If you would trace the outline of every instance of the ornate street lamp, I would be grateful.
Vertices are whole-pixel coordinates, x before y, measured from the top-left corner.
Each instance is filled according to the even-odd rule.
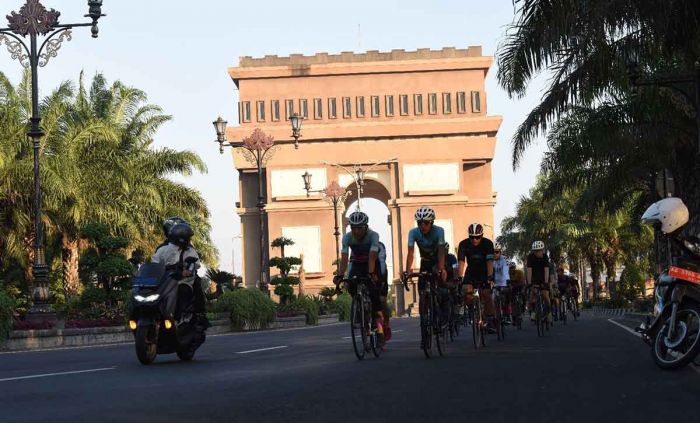
[[[258,199],[257,206],[259,211],[260,237],[260,278],[259,286],[260,290],[268,293],[267,268],[268,270],[267,247],[267,232],[265,214],[265,206],[266,208],[263,179],[263,169],[266,164],[273,155],[277,148],[273,137],[266,134],[260,129],[256,128],[250,136],[244,138],[239,142],[231,142],[227,141],[226,133],[227,121],[219,117],[212,123],[214,127],[217,135],[216,141],[219,145],[219,151],[223,155],[225,146],[239,148],[246,160],[250,163],[256,166],[258,178]],[[293,132],[299,137],[301,128],[301,117],[299,118],[296,129],[292,128]]]
[[[289,119],[291,123],[292,129],[292,136],[295,141],[295,149],[299,148],[298,140],[301,136],[301,128],[304,118],[296,113],[294,113]]]
[[[338,208],[346,199],[350,192],[341,187],[336,181],[331,182],[324,190],[311,190],[311,175],[306,171],[302,176],[307,194],[307,198],[312,193],[323,193],[323,198],[333,206],[334,218],[334,230],[336,259],[336,263],[338,263],[340,254],[339,238],[340,234],[339,227]]]
[[[642,68],[639,63],[639,58],[637,52],[633,51],[627,56],[627,71],[634,93],[639,87],[648,86],[656,86],[668,90],[671,94],[671,100],[677,105],[684,109],[685,113],[691,117],[695,116],[696,124],[698,150],[697,154],[700,154],[700,112],[697,111],[700,109],[700,62],[695,62],[694,67],[694,73],[683,75],[673,75],[650,78],[644,78]],[[693,95],[680,88],[678,84],[690,84],[694,86],[694,91]],[[694,106],[694,110],[684,105],[689,104]]]
[[[88,0],[89,12],[84,16],[92,19],[89,23],[59,24],[60,12],[53,9],[47,10],[39,0],[26,0],[25,4],[20,8],[19,13],[13,11],[7,16],[8,28],[0,28],[0,45],[5,44],[13,59],[18,60],[23,67],[31,69],[32,116],[27,134],[32,140],[34,153],[34,193],[33,204],[35,237],[34,242],[34,254],[32,268],[32,305],[28,313],[31,318],[42,319],[41,314],[52,313],[48,283],[48,267],[46,263],[44,244],[44,232],[42,224],[42,201],[39,158],[40,154],[40,140],[44,134],[40,126],[41,118],[39,110],[38,89],[38,67],[44,67],[50,59],[56,57],[63,41],[70,41],[72,37],[72,29],[78,27],[91,27],[92,38],[98,38],[98,20],[105,15],[101,13],[102,0]],[[44,42],[38,47],[38,36],[45,36]],[[24,41],[29,37],[29,48]]]

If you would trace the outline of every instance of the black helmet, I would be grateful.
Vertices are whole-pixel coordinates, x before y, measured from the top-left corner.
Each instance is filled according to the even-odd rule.
[[[184,223],[187,224],[186,220],[182,218],[177,216],[173,216],[166,219],[163,223],[163,231],[166,238],[169,237],[169,234],[172,228],[176,225],[180,223]]]
[[[170,242],[183,248],[189,245],[191,239],[194,234],[192,227],[187,223],[178,223],[171,228],[169,234],[168,239]]]

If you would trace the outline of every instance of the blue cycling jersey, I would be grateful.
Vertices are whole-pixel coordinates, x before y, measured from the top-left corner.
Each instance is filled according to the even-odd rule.
[[[369,229],[363,238],[359,239],[354,238],[351,231],[345,234],[342,241],[342,254],[348,254],[351,250],[352,254],[350,260],[355,263],[368,263],[370,251],[379,252],[380,248],[379,243],[379,235],[375,232]]]
[[[433,225],[431,229],[427,234],[423,234],[420,228],[414,228],[410,230],[408,237],[408,247],[413,248],[417,243],[422,261],[430,261],[437,260],[438,254],[438,248],[445,245],[445,237],[443,228]]]

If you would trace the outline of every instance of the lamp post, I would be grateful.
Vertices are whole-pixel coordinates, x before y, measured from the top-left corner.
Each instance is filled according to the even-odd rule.
[[[636,56],[630,55],[627,62],[628,72],[632,85],[635,90],[639,87],[646,86],[656,86],[670,89],[681,95],[690,103],[694,105],[697,135],[697,154],[700,155],[700,62],[695,62],[693,74],[674,76],[667,76],[652,78],[642,78],[642,74],[640,65]],[[692,96],[678,87],[678,84],[692,84],[694,87],[694,95]],[[675,103],[678,103],[678,99],[672,98]],[[691,112],[685,111],[689,114]]]
[[[50,297],[48,285],[48,268],[46,261],[44,243],[44,232],[42,224],[42,198],[40,174],[40,141],[44,134],[40,125],[41,120],[38,96],[38,67],[44,67],[52,57],[56,57],[63,41],[70,41],[72,37],[72,28],[90,26],[93,39],[98,37],[98,20],[105,15],[101,13],[102,0],[88,0],[89,12],[84,16],[93,19],[89,23],[59,24],[60,12],[53,9],[47,10],[39,0],[27,0],[17,13],[13,11],[7,16],[8,28],[0,28],[0,45],[5,44],[13,59],[18,60],[22,66],[31,70],[32,115],[27,135],[33,142],[34,176],[33,211],[34,237],[32,272],[32,304],[28,314],[41,320],[41,314],[51,313],[52,309],[49,303]],[[46,37],[38,47],[38,36]],[[29,37],[29,48],[24,41]]]
[[[226,130],[227,122],[220,117],[213,122],[217,135],[216,143],[219,143],[219,150],[222,155],[226,146],[239,148],[248,162],[255,165],[257,169],[258,183],[258,200],[256,205],[259,211],[260,245],[260,264],[259,289],[265,293],[269,293],[268,289],[267,272],[267,232],[265,214],[265,193],[263,183],[263,169],[268,160],[272,157],[276,149],[274,138],[264,133],[260,128],[256,128],[250,136],[244,138],[239,142],[228,142],[226,136]],[[301,118],[296,121],[298,126],[293,130],[299,138],[301,127]]]
[[[335,167],[342,170],[352,177],[355,184],[358,195],[358,202],[356,210],[361,211],[361,199],[365,184],[366,172],[362,164],[352,164],[352,171],[346,167],[340,164],[323,161],[322,164]],[[394,162],[397,158],[391,158],[391,159],[379,161],[368,166],[369,167],[373,167],[382,164]]]
[[[319,190],[311,190],[311,175],[307,171],[302,176],[304,183],[305,189],[307,193],[307,197],[309,197],[311,193],[322,193],[325,200],[329,202],[333,206],[334,218],[334,232],[335,242],[336,262],[337,264],[340,257],[339,244],[339,238],[340,234],[339,227],[338,208],[339,204],[342,204],[349,194],[349,192],[343,188],[335,181],[331,182],[325,189]]]

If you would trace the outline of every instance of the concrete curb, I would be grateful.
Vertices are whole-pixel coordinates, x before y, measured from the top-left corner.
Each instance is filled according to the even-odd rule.
[[[0,351],[5,352],[42,350],[47,349],[91,346],[128,343],[133,341],[133,334],[127,326],[112,326],[110,327],[57,329],[11,331],[7,340],[0,342]],[[307,327],[305,315],[277,319],[266,330]],[[225,314],[212,316],[217,319],[210,322],[212,326],[207,331],[207,335],[215,335],[233,332],[238,332],[231,327],[231,323]],[[339,323],[338,314],[319,316],[318,326]],[[244,329],[245,332],[254,330]]]

